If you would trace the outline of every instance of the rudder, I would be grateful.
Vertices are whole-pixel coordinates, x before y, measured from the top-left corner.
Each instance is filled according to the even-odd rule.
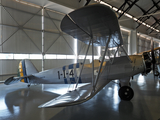
[[[31,61],[25,59],[25,60],[20,61],[19,65],[18,74],[20,77],[31,75],[35,73],[38,73],[37,69],[35,67],[32,63]],[[30,78],[25,78],[20,81],[23,82],[28,83],[28,79]]]

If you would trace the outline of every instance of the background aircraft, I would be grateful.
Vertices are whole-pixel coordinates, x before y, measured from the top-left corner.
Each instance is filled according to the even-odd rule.
[[[130,77],[140,73],[142,73],[144,76],[152,70],[155,71],[156,62],[153,45],[152,43],[152,51],[144,52],[140,55],[132,55],[128,56],[123,48],[123,41],[121,33],[116,15],[109,7],[98,4],[94,5],[90,5],[76,10],[66,15],[63,19],[61,23],[61,27],[62,31],[83,42],[89,45],[88,46],[85,57],[83,63],[78,63],[69,65],[40,72],[38,72],[32,63],[28,60],[22,60],[19,65],[20,77],[12,77],[7,79],[4,84],[8,85],[19,81],[24,82],[29,84],[33,83],[40,84],[75,84],[75,89],[48,102],[39,106],[39,108],[46,107],[59,107],[72,105],[79,104],[86,101],[90,99],[112,80],[118,79],[120,83],[119,96],[122,100],[131,100],[135,94],[130,86]],[[93,46],[105,46],[105,50],[101,61],[97,60],[94,60],[94,51]],[[113,47],[117,48],[113,58],[108,59],[110,60],[105,61],[106,53],[108,49]],[[92,44],[92,63],[88,64],[85,64],[86,57],[88,53],[88,49]],[[123,56],[116,57],[116,55],[119,51],[122,51],[127,55]],[[78,88],[77,89],[77,85],[83,83],[90,83]]]

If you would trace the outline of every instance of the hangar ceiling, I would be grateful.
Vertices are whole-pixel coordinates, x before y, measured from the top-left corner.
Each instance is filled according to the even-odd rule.
[[[108,4],[118,9],[114,11],[123,11],[126,13],[127,13],[135,18],[137,18],[138,19],[134,20],[125,16],[124,13],[117,12],[119,13],[119,21],[122,26],[135,30],[136,29],[137,31],[159,39],[160,37],[160,1],[158,0],[66,0],[68,1],[60,0],[22,0],[24,1],[36,4],[52,9],[65,13],[67,13],[77,8],[84,6],[87,2],[90,4],[102,1],[103,2]]]
[[[160,38],[160,1],[158,0],[102,0],[105,2],[117,8],[119,9],[117,10],[122,10],[127,13],[131,15],[136,18],[138,19],[135,22],[137,23],[134,23],[133,22],[133,20],[128,18],[128,19],[122,14],[120,14],[119,19],[120,23],[124,25],[125,25],[125,23],[129,24],[132,23],[132,27],[133,29],[137,29],[137,31],[147,34],[151,36],[153,36],[157,38]],[[143,22],[149,25],[150,27],[145,26],[143,23]],[[141,22],[141,23],[137,21],[140,20]]]
[[[42,6],[46,8],[52,9],[63,13],[68,13],[74,10],[73,9],[73,8],[66,6],[65,7],[63,3],[62,5],[55,2],[53,2],[46,0],[17,0],[20,1],[24,1],[30,3],[36,4],[37,5]]]

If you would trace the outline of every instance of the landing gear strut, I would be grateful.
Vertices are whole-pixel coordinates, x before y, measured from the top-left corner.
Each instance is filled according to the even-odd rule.
[[[129,101],[133,98],[134,94],[134,92],[131,87],[127,86],[124,86],[120,88],[118,93],[120,98],[123,100]]]
[[[131,87],[131,82],[128,83],[129,87]],[[121,88],[121,83],[119,83],[119,87]]]

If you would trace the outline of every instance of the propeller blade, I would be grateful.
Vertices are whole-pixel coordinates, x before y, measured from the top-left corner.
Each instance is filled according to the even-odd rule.
[[[156,61],[154,53],[154,43],[152,39],[151,42],[151,54],[152,60],[153,70],[153,74],[155,77],[155,67]]]

